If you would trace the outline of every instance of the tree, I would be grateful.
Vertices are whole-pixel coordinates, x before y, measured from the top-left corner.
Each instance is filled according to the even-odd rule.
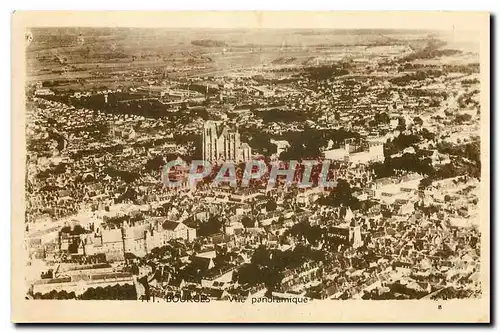
[[[239,268],[239,269],[236,275],[236,278],[239,284],[245,285],[246,284],[254,285],[262,282],[261,270],[260,269],[257,265],[253,264],[246,264]]]
[[[284,217],[282,215],[280,216],[279,217],[277,223],[279,225],[283,225],[285,221]]]
[[[422,138],[426,140],[434,140],[435,138],[435,134],[431,132],[426,128],[423,128],[419,133]]]
[[[340,206],[349,207],[353,210],[358,210],[361,206],[360,201],[356,197],[352,196],[352,191],[350,185],[346,180],[342,179],[337,179],[337,186],[331,191],[329,195],[321,198],[317,200],[318,204],[336,207]]]
[[[466,158],[467,158],[479,165],[481,160],[480,155],[480,145],[479,138],[475,138],[473,142],[466,144],[464,153]]]
[[[323,234],[323,232],[320,226],[317,225],[310,228],[309,228],[306,238],[310,244],[316,245],[321,238]]]
[[[417,125],[421,126],[423,125],[423,121],[422,118],[421,118],[417,116],[418,117],[414,117],[413,120],[413,122]]]
[[[244,216],[241,221],[241,222],[245,228],[251,228],[255,226],[255,221],[249,217],[248,216]]]
[[[217,247],[216,250],[216,256],[213,260],[215,267],[215,268],[219,268],[223,267],[227,265],[231,259],[231,254],[227,252],[227,248],[225,247]]]
[[[470,121],[472,117],[470,114],[457,114],[454,120],[455,125],[456,124],[462,124],[462,123]]]
[[[407,125],[406,124],[406,120],[402,117],[401,116],[398,120],[398,125],[396,129],[402,132],[406,130]]]
[[[145,169],[146,172],[155,171],[160,171],[161,169],[165,164],[165,162],[161,156],[156,156],[146,162]]]
[[[418,188],[421,190],[425,189],[426,188],[432,184],[432,179],[428,177],[426,177],[421,180],[420,180]]]
[[[131,271],[130,269],[131,274],[135,275],[139,275],[139,267],[135,264],[134,263],[131,267]]]
[[[260,266],[267,266],[269,263],[270,258],[270,254],[268,250],[267,250],[265,246],[261,245],[255,251],[251,259],[251,263]]]
[[[381,213],[384,218],[391,218],[393,214],[392,213],[390,210],[382,210]]]
[[[282,280],[283,280],[283,272],[274,267],[265,267],[265,268],[261,270],[262,278],[264,283],[265,283],[267,290],[266,295],[269,296],[267,297],[272,296],[272,292],[276,289],[276,287],[280,285]]]
[[[217,217],[213,216],[208,219],[208,221],[200,225],[198,230],[197,233],[201,236],[210,236],[212,235],[220,232],[224,222]]]
[[[381,112],[376,114],[375,113],[374,120],[376,123],[377,124],[387,124],[390,122],[390,118],[386,112]]]
[[[291,235],[300,239],[305,238],[308,233],[310,228],[310,224],[305,221],[294,224],[289,230],[289,231]]]
[[[277,208],[277,204],[275,200],[271,198],[271,199],[268,200],[266,204],[266,210],[269,211],[275,211]]]

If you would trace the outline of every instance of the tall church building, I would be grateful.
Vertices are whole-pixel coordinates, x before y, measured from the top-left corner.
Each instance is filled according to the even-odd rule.
[[[251,159],[251,149],[249,145],[245,143],[241,143],[240,135],[236,128],[235,132],[229,128],[229,126],[213,121],[208,121],[204,123],[203,134],[203,141],[202,143],[203,147],[202,151],[204,160],[209,161],[231,161],[236,162],[247,161]]]

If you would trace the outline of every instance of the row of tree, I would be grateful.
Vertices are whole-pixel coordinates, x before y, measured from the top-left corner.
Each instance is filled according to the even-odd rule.
[[[298,245],[292,250],[283,251],[276,249],[269,249],[264,246],[261,246],[255,250],[250,263],[242,266],[233,278],[243,285],[252,285],[264,284],[270,293],[278,287],[283,279],[285,270],[290,269],[296,269],[308,261],[320,261],[324,260],[324,254],[320,251],[311,249],[310,247],[302,245]]]
[[[81,296],[77,297],[75,292],[68,292],[64,290],[60,291],[53,290],[47,293],[34,293],[34,299],[53,300],[68,300],[72,299],[89,300],[135,300],[137,299],[135,287],[132,285],[127,284],[125,285],[120,285],[116,284],[118,285],[104,287],[90,288],[85,291]]]
[[[346,180],[342,179],[337,179],[337,186],[330,191],[329,195],[321,197],[317,201],[318,204],[327,206],[336,207],[342,206],[351,208],[351,210],[358,210],[360,207],[360,202],[357,198],[353,196],[352,190],[350,184]]]

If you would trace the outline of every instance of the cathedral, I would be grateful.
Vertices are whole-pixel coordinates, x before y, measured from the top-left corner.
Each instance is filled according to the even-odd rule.
[[[243,162],[251,159],[251,149],[249,145],[241,142],[238,130],[231,130],[229,126],[224,124],[213,121],[208,121],[204,123],[203,134],[203,152],[202,150],[203,160],[212,162],[217,161],[224,161]]]

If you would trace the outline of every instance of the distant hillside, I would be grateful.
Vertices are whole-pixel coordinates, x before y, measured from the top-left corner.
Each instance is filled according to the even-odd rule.
[[[222,41],[208,39],[204,39],[202,40],[195,40],[191,41],[191,44],[196,46],[211,47],[222,47],[227,46],[226,42]]]

